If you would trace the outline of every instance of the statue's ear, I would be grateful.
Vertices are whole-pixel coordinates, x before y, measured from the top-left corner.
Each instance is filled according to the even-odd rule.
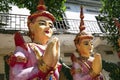
[[[34,24],[32,23],[30,23],[29,26],[30,31],[33,33],[34,29]]]
[[[80,44],[78,43],[75,45],[77,49],[79,48]]]

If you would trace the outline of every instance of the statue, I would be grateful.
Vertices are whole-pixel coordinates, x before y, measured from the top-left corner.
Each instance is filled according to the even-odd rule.
[[[81,5],[81,12],[80,16],[81,20],[79,30],[80,28],[80,31],[76,36],[74,40],[75,45],[77,49],[77,52],[71,55],[72,64],[71,73],[73,77],[73,80],[103,80],[103,76],[101,72],[102,70],[102,66],[101,55],[97,53],[94,54],[94,57],[91,56],[91,53],[93,49],[92,41],[93,37],[92,35],[87,33],[84,31],[85,29],[83,18],[84,18],[83,12],[83,8]]]
[[[14,54],[9,58],[8,62],[10,66],[10,80],[34,80],[32,79],[41,80],[59,80],[59,72],[61,68],[61,64],[59,63],[60,49],[60,43],[58,39],[58,38],[55,37],[51,39],[53,32],[52,27],[53,29],[53,23],[55,20],[54,16],[50,13],[51,12],[46,11],[46,7],[43,0],[40,0],[40,1],[37,7],[37,11],[29,16],[28,17],[28,23],[29,35],[32,41],[31,43],[26,43],[23,38],[18,31],[17,34],[16,32],[14,39],[15,39],[16,49],[14,52]]]

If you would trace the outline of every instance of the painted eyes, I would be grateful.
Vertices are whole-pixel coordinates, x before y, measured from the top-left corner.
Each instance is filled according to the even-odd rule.
[[[91,42],[86,42],[88,41],[84,42],[84,45],[93,45],[93,43]]]
[[[84,45],[88,45],[90,44],[86,42],[85,44],[84,42]]]
[[[40,22],[39,21],[39,25],[42,26],[50,26],[48,27],[53,28],[54,25],[52,23]]]
[[[53,24],[49,24],[50,28],[53,28],[54,25]]]
[[[43,22],[39,22],[39,25],[45,25],[45,23]]]

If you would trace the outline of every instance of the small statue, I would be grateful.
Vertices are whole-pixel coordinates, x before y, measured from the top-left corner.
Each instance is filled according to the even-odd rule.
[[[72,64],[71,73],[73,77],[73,80],[103,80],[103,77],[101,73],[102,69],[102,66],[101,55],[97,53],[94,54],[94,57],[91,56],[91,53],[93,49],[93,46],[92,41],[93,37],[92,35],[87,33],[84,31],[85,29],[83,18],[84,18],[83,12],[83,8],[81,5],[81,12],[80,19],[81,17],[80,28],[79,27],[80,31],[76,36],[74,40],[75,45],[77,49],[77,57],[75,53],[71,55]]]
[[[29,35],[32,41],[31,43],[26,43],[23,38],[18,31],[15,35],[15,38],[16,50],[15,50],[13,55],[9,58],[8,62],[10,66],[10,80],[34,80],[32,79],[41,80],[58,80],[59,78],[59,72],[61,68],[61,64],[59,63],[60,49],[60,43],[58,39],[58,38],[55,37],[50,40],[51,37],[53,33],[52,27],[53,29],[53,23],[55,20],[54,16],[46,10],[46,6],[44,5],[44,1],[42,0],[40,0],[40,2],[37,7],[37,11],[29,16],[28,17],[28,23]]]

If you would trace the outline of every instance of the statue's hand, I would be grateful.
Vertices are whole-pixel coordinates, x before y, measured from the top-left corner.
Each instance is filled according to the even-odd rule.
[[[94,55],[94,59],[92,65],[92,69],[94,73],[99,74],[100,74],[101,70],[102,70],[102,66],[101,55],[97,53]]]
[[[43,61],[49,66],[51,67],[55,67],[55,66],[57,63],[59,59],[60,53],[60,43],[58,39],[58,37],[57,39],[56,37],[52,39],[49,43],[46,49],[45,53],[43,57]]]

